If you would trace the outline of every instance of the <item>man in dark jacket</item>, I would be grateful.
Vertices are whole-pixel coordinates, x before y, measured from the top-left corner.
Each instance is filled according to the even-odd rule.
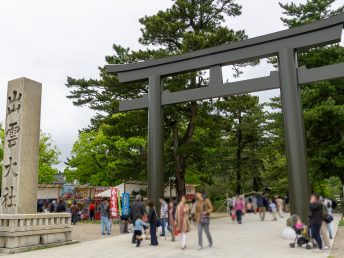
[[[320,198],[319,194],[315,193],[311,195],[309,207],[310,213],[309,219],[310,217],[310,228],[311,226],[312,237],[317,243],[319,250],[322,250],[323,246],[322,241],[322,239],[320,235],[320,231],[323,219],[323,213],[322,215],[323,210],[323,206],[321,202],[320,203]]]
[[[135,200],[136,201],[132,203],[130,210],[130,216],[131,220],[134,225],[138,215],[139,215],[142,217],[145,213],[146,215],[144,203],[141,200],[141,196],[139,195],[137,195]],[[133,234],[132,241],[133,244],[136,243],[136,236],[137,235]]]
[[[61,213],[66,212],[66,207],[62,199],[59,199],[58,202],[56,210],[57,213]]]

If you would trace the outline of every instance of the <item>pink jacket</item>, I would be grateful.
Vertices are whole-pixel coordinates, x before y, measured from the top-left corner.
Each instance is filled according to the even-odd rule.
[[[244,210],[244,201],[242,200],[236,200],[235,202],[234,209],[237,210]]]

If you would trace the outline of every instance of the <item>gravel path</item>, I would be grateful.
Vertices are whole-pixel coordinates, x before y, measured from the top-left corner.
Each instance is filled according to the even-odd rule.
[[[129,234],[108,238],[90,241],[79,239],[84,242],[77,244],[58,247],[11,255],[11,258],[35,258],[39,257],[60,258],[73,258],[77,257],[90,258],[111,258],[115,257],[126,258],[131,258],[135,257],[148,258],[156,257],[163,258],[173,258],[177,257],[182,258],[226,258],[230,257],[237,258],[329,258],[330,252],[328,251],[320,253],[316,253],[312,250],[306,250],[306,248],[289,248],[290,240],[285,240],[281,238],[281,233],[285,228],[286,218],[276,221],[272,221],[272,216],[267,214],[266,221],[261,222],[258,216],[252,215],[245,215],[242,226],[232,222],[229,217],[211,220],[211,231],[214,240],[214,244],[213,248],[205,248],[201,251],[197,251],[197,231],[194,226],[191,231],[187,236],[187,250],[181,250],[180,245],[181,245],[179,236],[176,243],[171,242],[169,238],[165,239],[159,237],[159,247],[153,247],[149,246],[149,241],[143,241],[142,246],[137,248],[131,244],[131,235]],[[80,224],[75,227],[75,231],[81,232],[81,235],[93,235],[99,239],[100,225],[88,225]],[[340,216],[335,215],[334,230],[336,231]],[[118,231],[118,227],[114,226],[113,230],[114,236]],[[207,240],[203,238],[205,246],[207,244]]]
[[[100,239],[113,237],[119,235],[119,225],[113,224],[115,225],[112,225],[111,235],[104,235],[106,236],[101,235],[101,225],[97,223],[98,224],[90,223],[80,223],[80,222],[75,225],[72,225],[72,239],[76,241],[82,242],[95,240]]]

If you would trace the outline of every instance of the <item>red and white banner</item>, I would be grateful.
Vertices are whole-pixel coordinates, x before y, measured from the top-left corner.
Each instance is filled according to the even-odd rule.
[[[112,218],[117,218],[119,217],[118,200],[118,189],[116,188],[111,188],[110,206],[110,213]]]

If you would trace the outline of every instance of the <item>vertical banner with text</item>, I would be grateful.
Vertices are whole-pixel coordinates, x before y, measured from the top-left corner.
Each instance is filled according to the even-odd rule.
[[[129,216],[130,212],[130,194],[128,193],[123,193],[122,196],[122,216]]]
[[[117,218],[119,217],[118,200],[118,189],[116,188],[111,188],[110,205],[110,213],[112,218]]]

